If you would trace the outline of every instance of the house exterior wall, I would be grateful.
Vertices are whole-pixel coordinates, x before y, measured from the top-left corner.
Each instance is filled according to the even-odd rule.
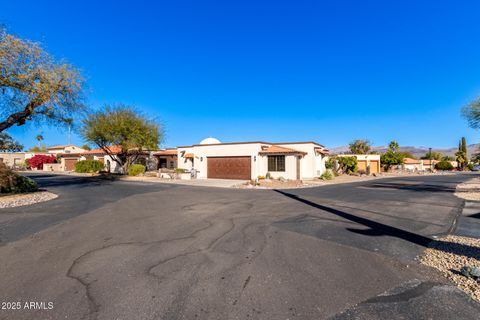
[[[275,144],[282,147],[291,148],[300,151],[306,152],[306,155],[303,156],[300,161],[301,171],[301,179],[312,179],[320,176],[326,171],[325,164],[326,159],[325,155],[317,153],[315,149],[318,145],[311,143],[296,143],[292,144],[286,143],[288,144]],[[296,164],[295,169],[296,171]]]
[[[82,148],[72,145],[68,145],[70,146],[66,146],[63,148],[47,149],[49,154],[54,154],[54,155],[62,153],[81,153],[87,151]]]
[[[194,161],[191,159],[184,157],[185,155],[189,153],[193,153],[193,147],[179,147],[177,150],[177,167],[181,169],[190,170],[193,168]]]
[[[185,154],[190,153],[194,153],[193,166],[197,172],[197,178],[207,178],[207,169],[208,157],[235,156],[251,156],[251,177],[257,177],[258,170],[255,157],[259,158],[257,153],[261,151],[261,143],[251,143],[249,144],[234,144],[202,145],[194,146],[185,150]],[[191,160],[184,161],[185,159],[182,155],[180,148],[178,156],[179,168],[182,162],[182,168],[191,169]]]
[[[50,155],[52,154],[44,153],[22,152],[0,152],[0,158],[2,162],[6,164],[8,168],[13,168],[16,166],[21,166],[25,165],[25,161],[31,158],[36,155]]]
[[[423,167],[421,163],[417,163],[419,164],[403,164],[403,170],[414,171],[419,171],[423,170]]]
[[[277,179],[282,178],[292,180],[297,180],[297,173],[296,169],[297,161],[297,155],[285,155],[285,172],[268,171],[268,155],[264,155],[259,157],[259,169],[258,174],[253,178],[257,178],[259,176],[266,176],[267,173],[269,173],[271,178]]]
[[[113,157],[109,155],[94,155],[93,158],[93,160],[103,161],[104,165],[104,170],[108,171],[108,163],[110,163],[110,173],[121,173],[122,168],[121,167],[113,158],[114,156]],[[81,159],[84,160],[86,159]]]
[[[197,145],[177,148],[178,162],[178,168],[191,170],[193,166],[197,171],[197,178],[207,178],[208,157],[224,157],[249,156],[251,160],[251,179],[255,179],[259,176],[265,176],[268,172],[268,155],[261,155],[262,147],[268,147],[273,144],[258,142],[251,143],[227,144],[203,145]],[[275,145],[300,151],[305,152],[305,155],[285,154],[285,172],[269,172],[273,178],[277,178],[281,177],[293,180],[297,179],[297,157],[300,156],[300,179],[312,179],[321,175],[325,170],[325,156],[317,153],[314,149],[320,146],[309,142],[310,143],[280,144]],[[194,154],[193,164],[191,159],[185,158],[185,154]]]
[[[17,165],[17,166],[22,164],[25,163],[25,153],[21,152],[4,152],[0,153],[0,162],[3,162],[7,167],[12,168]]]

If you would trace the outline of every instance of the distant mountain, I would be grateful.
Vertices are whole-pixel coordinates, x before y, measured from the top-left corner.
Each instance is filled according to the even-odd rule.
[[[429,147],[420,147],[407,146],[403,147],[399,147],[402,152],[409,152],[415,156],[415,157],[419,158],[425,155],[429,151]],[[454,156],[458,149],[458,147],[454,147],[446,149],[436,148],[432,148],[432,151],[439,152],[443,154],[443,155]],[[349,153],[349,146],[342,146],[329,149],[331,154],[336,154]],[[474,154],[479,152],[480,144],[472,144],[467,146],[467,152],[469,157]],[[388,146],[377,146],[372,148],[374,152],[380,154],[384,153],[388,150]]]

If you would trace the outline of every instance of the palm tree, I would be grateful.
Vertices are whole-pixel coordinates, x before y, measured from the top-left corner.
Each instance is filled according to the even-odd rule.
[[[68,145],[72,144],[71,143],[71,128],[73,121],[73,119],[71,118],[67,118],[63,120],[67,125],[68,127]]]
[[[393,152],[397,152],[398,151],[400,147],[398,142],[394,140],[389,143],[389,149],[393,151]]]

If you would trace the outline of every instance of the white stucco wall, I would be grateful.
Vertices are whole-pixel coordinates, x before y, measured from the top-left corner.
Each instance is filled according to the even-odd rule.
[[[207,178],[207,169],[208,157],[222,157],[249,156],[251,159],[251,179],[255,179],[259,176],[265,176],[268,171],[268,156],[258,154],[262,151],[262,147],[268,147],[272,144],[255,142],[256,143],[227,144],[205,145],[197,145],[177,148],[178,160],[178,168],[182,168],[188,170],[192,169],[192,161],[183,157],[187,154],[194,154],[193,166],[197,171],[197,178]],[[274,144],[276,145],[305,152],[306,154],[300,158],[301,172],[300,170],[301,179],[312,179],[321,175],[325,170],[325,163],[326,157],[316,153],[315,149],[320,145],[308,142],[307,143],[283,144]],[[286,179],[297,179],[297,155],[286,155],[285,161],[286,168],[285,172],[270,172],[271,176],[275,178],[282,177]]]
[[[283,147],[305,152],[307,154],[303,156],[300,161],[301,173],[301,179],[312,179],[321,176],[326,170],[325,166],[325,162],[326,156],[319,154],[314,150],[320,146],[310,142],[304,143],[298,143],[276,144]],[[296,178],[296,171],[295,172],[295,180]],[[296,170],[296,165],[294,169]]]
[[[186,148],[185,153],[194,153],[194,161],[193,166],[197,171],[197,178],[207,178],[207,169],[208,157],[237,156],[251,156],[251,174],[252,180],[258,176],[258,166],[257,162],[258,158],[258,153],[261,149],[262,144],[258,143],[247,143],[245,144],[229,144],[207,145],[197,145],[190,148]],[[187,161],[186,164],[181,156],[181,148],[179,148],[179,163],[183,163],[184,167],[183,168],[187,167],[192,164]]]

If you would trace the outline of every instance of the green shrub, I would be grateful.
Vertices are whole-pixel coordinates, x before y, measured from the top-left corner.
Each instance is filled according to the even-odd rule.
[[[0,167],[0,193],[18,193],[33,192],[38,190],[38,186],[35,181],[27,177],[22,176],[14,172],[10,169],[6,168],[6,167],[3,163]]]
[[[145,166],[140,164],[132,164],[128,169],[128,175],[131,176],[137,176],[141,174],[144,174],[146,170]]]
[[[357,158],[353,156],[347,156],[343,157],[338,157],[339,165],[342,171],[347,174],[351,174],[357,172],[358,168]]]
[[[265,176],[262,176],[260,175],[256,178],[259,180],[265,180],[266,179]]]
[[[188,172],[186,169],[182,168],[176,168],[175,171],[177,174],[186,173]]]
[[[448,161],[443,160],[435,164],[435,168],[438,170],[453,170],[453,165]]]
[[[330,169],[328,169],[319,177],[323,180],[332,180],[336,177],[335,176],[332,170]]]
[[[336,157],[330,157],[325,161],[325,165],[326,169],[332,169],[334,168],[334,164],[337,159]]]
[[[78,161],[75,165],[75,172],[80,173],[93,173],[98,172],[104,169],[104,165],[101,161],[95,160],[81,160],[83,161]]]

